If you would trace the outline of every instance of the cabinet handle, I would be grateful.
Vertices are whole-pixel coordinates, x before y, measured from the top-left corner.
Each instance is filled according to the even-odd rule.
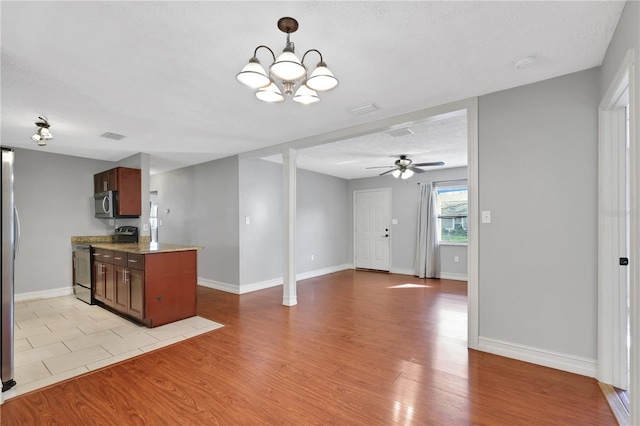
[[[137,263],[138,261],[133,259],[129,259],[128,262],[133,263]]]
[[[102,256],[102,255],[98,253],[97,253],[92,254],[96,257]]]
[[[103,255],[104,258],[109,258],[113,256],[110,255]]]
[[[116,260],[121,260],[124,258],[120,257],[117,257],[117,256],[113,258]]]

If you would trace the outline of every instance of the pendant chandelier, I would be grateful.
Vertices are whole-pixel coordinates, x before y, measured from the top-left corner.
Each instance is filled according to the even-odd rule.
[[[40,146],[47,146],[47,140],[54,139],[49,130],[50,126],[47,119],[42,117],[37,117],[42,121],[34,123],[38,128],[37,132],[30,138]]]
[[[318,91],[327,91],[336,87],[338,82],[323,60],[322,54],[316,49],[307,50],[300,60],[294,52],[294,43],[290,41],[290,34],[298,30],[298,23],[294,18],[284,17],[278,21],[278,28],[287,35],[285,47],[282,54],[277,59],[272,49],[264,45],[258,46],[249,62],[236,77],[239,82],[249,87],[257,89],[256,98],[266,102],[282,102],[285,98],[284,94],[289,95],[293,94],[297,84],[300,82],[293,96],[294,101],[304,104],[319,102]],[[267,49],[271,54],[273,61],[269,69],[268,76],[257,57],[257,51],[262,48]],[[321,57],[312,74],[308,75],[304,60],[309,52],[315,52]]]

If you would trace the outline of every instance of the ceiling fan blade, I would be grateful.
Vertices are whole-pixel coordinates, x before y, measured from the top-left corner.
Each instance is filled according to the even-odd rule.
[[[426,163],[420,163],[412,164],[413,167],[419,166],[417,167],[435,166],[441,166],[445,164],[444,162],[428,162]]]
[[[378,176],[382,176],[392,172],[395,170],[398,170],[396,169],[392,169],[394,170],[390,170],[382,173]]]
[[[419,168],[411,166],[412,167],[408,167],[406,168],[414,172],[419,173],[424,173],[425,171]]]
[[[382,166],[368,167],[365,169],[369,169],[384,168],[396,168],[395,164],[394,166]]]

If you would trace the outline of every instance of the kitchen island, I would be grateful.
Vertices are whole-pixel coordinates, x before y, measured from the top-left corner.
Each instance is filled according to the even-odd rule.
[[[196,315],[197,257],[197,250],[202,247],[171,244],[142,242],[138,243],[117,243],[107,242],[92,242],[93,292],[94,299],[99,305],[144,324],[150,328],[191,317]]]

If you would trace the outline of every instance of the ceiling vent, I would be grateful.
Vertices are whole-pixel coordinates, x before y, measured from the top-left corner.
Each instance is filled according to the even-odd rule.
[[[377,105],[376,105],[372,103],[371,104],[367,104],[348,108],[349,109],[346,110],[355,115],[361,115],[373,112],[380,109]]]
[[[102,137],[114,140],[120,140],[126,137],[123,135],[111,132],[105,132],[105,133],[100,136]]]
[[[389,135],[393,137],[399,137],[414,134],[415,132],[409,128],[400,128],[402,129],[397,129],[386,132]]]

